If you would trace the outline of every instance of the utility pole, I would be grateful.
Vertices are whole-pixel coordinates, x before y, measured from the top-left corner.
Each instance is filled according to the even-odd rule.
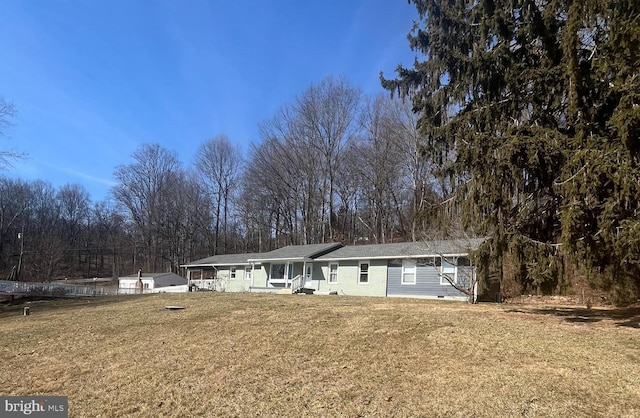
[[[24,225],[23,223],[20,234],[19,232],[18,234],[18,238],[20,241],[20,252],[16,276],[15,280],[17,281],[21,280],[20,279],[24,249]]]

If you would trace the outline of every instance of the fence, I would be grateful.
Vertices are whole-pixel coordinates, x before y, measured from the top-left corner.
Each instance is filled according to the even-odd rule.
[[[18,281],[0,281],[0,295],[23,295],[46,296],[68,297],[91,296],[103,296],[115,294],[115,291],[99,287],[79,285],[70,285],[53,283],[20,282]]]

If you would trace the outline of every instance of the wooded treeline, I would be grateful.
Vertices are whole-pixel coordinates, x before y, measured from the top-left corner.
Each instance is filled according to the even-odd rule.
[[[117,276],[132,273],[141,268],[146,271],[180,271],[181,264],[214,254],[266,251],[285,245],[341,241],[345,243],[378,243],[422,238],[425,228],[416,215],[426,207],[442,199],[444,190],[427,160],[421,157],[423,141],[416,129],[416,118],[409,103],[383,95],[369,98],[343,78],[329,77],[307,89],[260,127],[261,137],[245,154],[223,135],[202,143],[188,168],[175,153],[156,144],[145,144],[135,151],[129,163],[117,167],[113,173],[117,183],[107,201],[94,203],[82,185],[68,185],[57,190],[43,181],[29,182],[0,177],[0,266],[6,278],[14,266],[21,265],[20,280],[47,280],[63,277]]]

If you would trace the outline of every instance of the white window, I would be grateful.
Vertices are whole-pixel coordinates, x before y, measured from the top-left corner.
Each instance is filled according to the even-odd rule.
[[[450,262],[451,260],[447,260],[442,258],[441,262],[440,271],[440,284],[445,285],[450,284],[450,281],[456,283],[457,278],[456,271],[456,266]]]
[[[358,283],[363,284],[367,284],[369,281],[369,262],[360,262],[359,267]]]
[[[232,280],[236,278],[236,267],[231,267],[230,270],[230,279],[232,279]]]
[[[338,279],[338,264],[336,263],[330,263],[329,266],[329,283],[337,283]]]
[[[244,279],[247,280],[251,280],[252,276],[252,267],[250,266],[245,266],[244,271]]]
[[[403,260],[402,265],[402,273],[401,284],[410,284],[412,285],[416,283],[416,262],[413,260]]]

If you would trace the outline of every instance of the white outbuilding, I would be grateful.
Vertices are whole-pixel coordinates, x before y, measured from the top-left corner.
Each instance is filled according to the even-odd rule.
[[[179,293],[188,291],[188,280],[174,273],[140,273],[142,272],[118,278],[118,294],[124,294],[171,293]]]

